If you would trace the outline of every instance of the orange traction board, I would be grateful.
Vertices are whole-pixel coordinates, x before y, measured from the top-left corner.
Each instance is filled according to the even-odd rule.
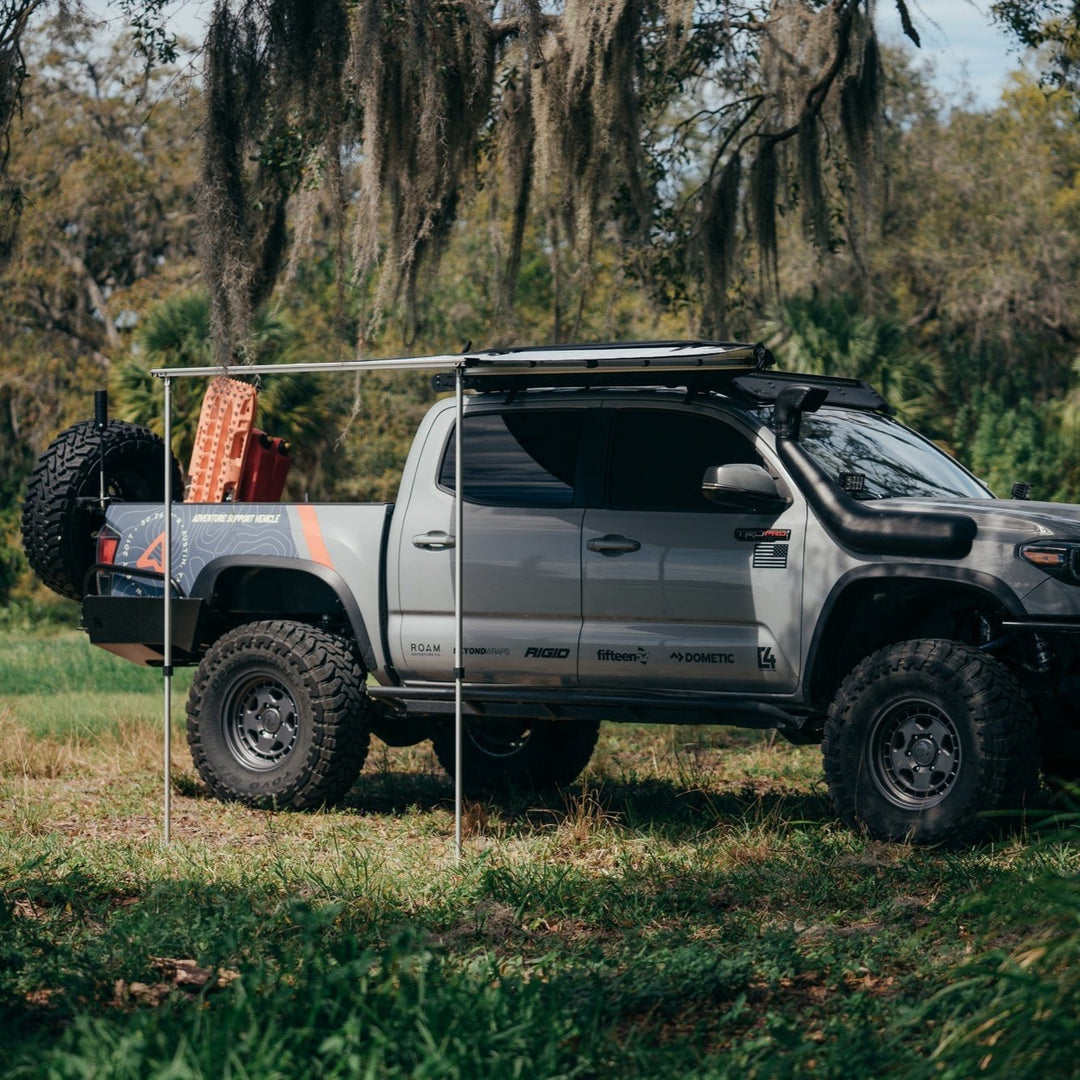
[[[211,381],[204,398],[189,470],[189,486],[186,495],[186,502],[215,503],[236,500],[249,441],[253,429],[257,396],[256,387],[220,375]]]

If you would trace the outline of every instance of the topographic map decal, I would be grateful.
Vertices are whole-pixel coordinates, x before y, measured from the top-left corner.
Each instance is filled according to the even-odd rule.
[[[298,550],[293,534],[292,512],[281,505],[241,504],[178,507],[173,511],[172,576],[186,596],[204,567],[223,551],[268,557],[297,557]],[[110,513],[110,523],[122,534],[114,564],[145,569],[160,569],[162,565],[164,509],[144,506],[130,509],[116,508]],[[138,576],[130,578],[114,574],[112,593],[116,595],[149,596],[161,595],[163,589],[160,582]]]

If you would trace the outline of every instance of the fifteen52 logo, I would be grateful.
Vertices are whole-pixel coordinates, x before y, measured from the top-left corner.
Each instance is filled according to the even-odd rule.
[[[646,649],[640,646],[633,651],[621,651],[609,649],[597,649],[597,660],[606,663],[637,664],[647,667],[649,655]]]

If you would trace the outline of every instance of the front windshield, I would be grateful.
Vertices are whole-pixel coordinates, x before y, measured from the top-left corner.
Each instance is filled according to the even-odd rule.
[[[800,442],[830,477],[857,498],[870,499],[897,497],[932,497],[989,498],[993,494],[947,455],[927,440],[895,421],[876,414],[831,408],[802,416]]]

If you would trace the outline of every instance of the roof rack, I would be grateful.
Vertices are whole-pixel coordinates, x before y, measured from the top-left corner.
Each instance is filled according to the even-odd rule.
[[[763,404],[773,403],[784,388],[791,385],[807,385],[824,389],[828,392],[824,404],[851,408],[867,411],[882,411],[890,414],[895,411],[871,385],[858,379],[791,372],[771,372],[767,375],[756,373],[737,376],[732,381],[734,388],[746,396]]]
[[[663,341],[647,342],[577,345],[497,350],[465,354],[463,384],[467,388],[485,391],[498,391],[543,387],[569,387],[651,385],[702,387],[730,386],[734,374],[765,370],[775,362],[771,352],[760,344],[702,341]],[[432,379],[435,390],[453,390],[455,383],[452,374],[438,374]]]
[[[461,353],[405,358],[275,364],[152,368],[149,374],[161,378],[227,375],[240,378],[301,373],[400,371],[436,371],[437,389],[455,389],[457,372],[462,372],[465,387],[487,390],[525,388],[529,386],[652,385],[696,386],[702,380],[718,380],[728,388],[734,374],[762,371],[774,364],[772,353],[761,344],[702,341],[658,341],[650,342],[585,344],[503,349],[474,352],[467,346]]]

